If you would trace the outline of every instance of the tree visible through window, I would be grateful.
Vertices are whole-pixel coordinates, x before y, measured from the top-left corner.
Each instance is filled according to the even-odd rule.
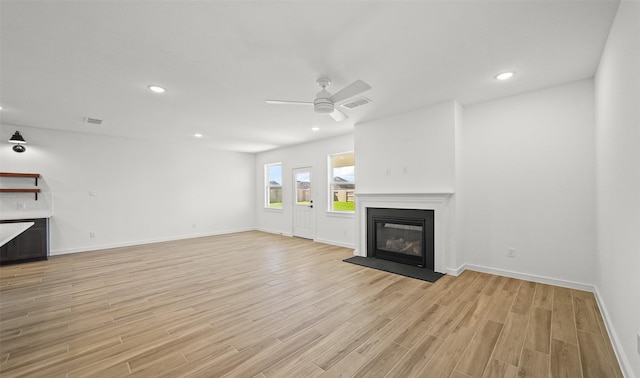
[[[354,164],[355,160],[353,151],[347,153],[337,154],[329,156],[330,194],[331,198],[329,202],[330,206],[330,211],[342,211],[351,212],[355,211],[355,168]]]
[[[282,172],[281,163],[274,163],[270,164],[265,164],[265,171],[265,207],[272,208],[282,208]]]

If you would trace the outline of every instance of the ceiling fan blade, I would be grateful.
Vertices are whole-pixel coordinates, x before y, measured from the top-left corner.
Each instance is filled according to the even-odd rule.
[[[371,89],[370,85],[361,80],[356,80],[356,81],[347,86],[334,94],[329,98],[335,103],[337,103],[354,96],[367,90]]]
[[[336,122],[339,122],[344,120],[348,118],[348,116],[344,113],[339,110],[334,108],[334,110],[333,112],[329,114]]]
[[[294,101],[278,100],[265,100],[266,103],[271,104],[282,104],[301,105],[312,105],[315,103],[311,102]]]

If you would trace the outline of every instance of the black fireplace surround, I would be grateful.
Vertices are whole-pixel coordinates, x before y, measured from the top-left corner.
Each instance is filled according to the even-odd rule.
[[[367,208],[367,256],[430,269],[434,270],[434,210],[383,208]]]

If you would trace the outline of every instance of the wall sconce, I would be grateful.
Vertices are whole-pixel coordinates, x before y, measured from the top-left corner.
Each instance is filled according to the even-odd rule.
[[[13,143],[14,145],[12,149],[16,152],[20,153],[24,152],[27,148],[23,145],[27,143],[18,130],[13,135],[8,141],[9,143]]]

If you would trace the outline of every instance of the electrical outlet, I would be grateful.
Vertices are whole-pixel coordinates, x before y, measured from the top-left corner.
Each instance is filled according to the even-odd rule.
[[[94,232],[90,232],[89,235],[90,238],[96,238],[96,233]]]
[[[26,207],[26,203],[24,202],[18,202],[17,205],[17,210],[24,210]]]
[[[507,255],[509,257],[516,257],[516,249],[514,248],[508,248]]]

